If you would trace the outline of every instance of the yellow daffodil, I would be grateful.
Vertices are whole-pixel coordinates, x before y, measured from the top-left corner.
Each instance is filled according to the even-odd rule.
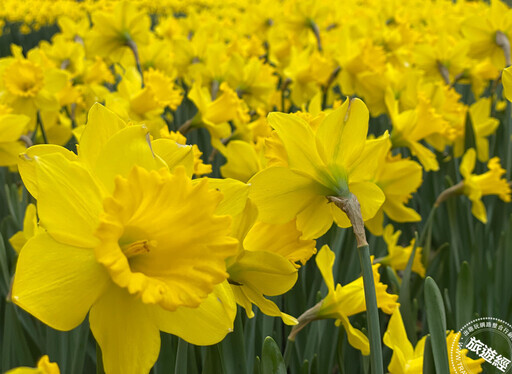
[[[425,342],[426,337],[421,338],[415,347],[412,346],[407,336],[399,308],[396,308],[392,315],[385,333],[383,339],[385,345],[393,350],[393,354],[388,368],[389,374],[416,374],[423,372],[423,361]],[[481,366],[485,359],[473,360],[467,356],[467,348],[460,351],[464,361],[464,366],[472,373],[480,373],[482,370]],[[460,338],[460,333],[456,334],[451,331],[447,334],[448,355],[450,355],[450,348],[453,346],[458,347],[457,343]],[[452,365],[450,365],[450,373],[456,373]],[[456,343],[453,345],[454,339]]]
[[[249,199],[244,209],[234,220],[233,234],[239,241],[240,245],[237,255],[227,259],[229,278],[237,303],[244,307],[249,317],[253,318],[252,304],[258,306],[262,312],[268,315],[281,317],[286,324],[291,325],[298,323],[295,318],[285,313],[281,312],[275,303],[263,296],[276,296],[286,293],[297,281],[297,269],[299,260],[303,265],[316,251],[314,241],[301,239],[301,233],[296,228],[295,221],[277,225],[257,222],[257,209]]]
[[[11,49],[14,56],[4,58],[0,64],[0,97],[2,101],[14,109],[15,113],[29,116],[34,124],[37,110],[59,110],[60,108],[56,95],[65,85],[68,79],[67,74],[59,69],[44,69],[37,61],[37,51],[31,50],[25,59],[22,53],[20,47],[12,45]]]
[[[421,184],[422,180],[422,167],[417,163],[408,159],[402,159],[399,153],[396,157],[391,156],[391,142],[387,133],[377,139],[367,140],[361,163],[358,169],[368,173],[374,168],[374,173],[371,180],[382,190],[385,196],[385,201],[374,217],[366,222],[366,227],[375,235],[382,235],[383,230],[384,214],[396,222],[413,222],[422,220],[420,216],[414,209],[405,206],[411,197],[411,194],[416,191]],[[378,163],[370,169],[365,163],[370,154],[378,155]]]
[[[502,75],[502,79],[504,92],[504,96],[509,100],[507,101],[512,101],[512,67],[507,67],[509,68],[504,69]]]
[[[195,104],[198,109],[197,115],[187,124],[187,128],[183,127],[182,132],[188,131],[189,127],[203,127],[207,128],[213,137],[218,139],[228,137],[232,131],[228,121],[235,120],[245,122],[249,121],[243,101],[239,99],[236,93],[224,82],[220,87],[220,92],[218,97],[212,101],[209,91],[206,87],[202,87],[199,82],[195,82],[187,97]]]
[[[325,244],[316,256],[315,260],[324,280],[328,290],[328,295],[315,306],[304,313],[299,319],[299,324],[291,334],[296,333],[311,321],[321,319],[335,319],[338,326],[342,324],[346,331],[349,343],[354,347],[360,350],[363,355],[369,355],[370,351],[369,343],[367,337],[360,331],[356,329],[351,325],[348,317],[362,312],[366,310],[366,306],[364,294],[363,280],[362,276],[350,283],[344,286],[339,284],[335,285],[332,271],[335,259],[335,254]],[[380,276],[378,271],[379,265],[372,265],[376,288],[377,305],[384,312],[388,314],[392,314],[394,310],[398,309],[397,295],[393,295],[386,292],[387,286],[380,282]]]
[[[414,237],[406,248],[397,244],[401,233],[400,229],[395,232],[392,225],[388,224],[384,230],[383,237],[387,245],[388,254],[377,262],[389,266],[395,270],[405,270],[412,252],[415,242]],[[425,276],[426,270],[421,261],[422,255],[422,248],[417,246],[412,265],[412,270],[424,278]]]
[[[146,85],[141,88],[141,77],[133,67],[123,75],[123,79],[118,85],[117,91],[107,96],[106,106],[112,110],[125,120],[144,123],[150,130],[152,135],[158,137],[162,128],[166,126],[165,121],[160,117],[167,105],[174,111],[181,102],[182,98],[181,92],[174,84],[171,78],[162,73],[155,70],[151,69],[144,73]]]
[[[57,19],[57,23],[61,31],[61,35],[66,39],[76,41],[83,44],[83,40],[90,28],[90,22],[88,18],[84,17],[77,19],[73,19],[65,15],[63,15]]]
[[[274,73],[274,69],[267,64],[264,64],[260,59],[253,57],[248,60],[244,60],[240,55],[234,54],[229,63],[227,70],[226,81],[230,87],[234,87],[236,91],[247,104],[253,109],[261,109],[268,110],[272,107],[271,103],[274,92],[277,85],[277,78]]]
[[[475,139],[478,160],[485,163],[489,158],[489,142],[487,137],[493,134],[499,125],[499,121],[495,118],[490,117],[491,109],[491,98],[482,98],[470,106],[469,113]],[[463,153],[464,141],[464,137],[460,137],[458,141],[455,142],[454,149],[454,153],[456,157],[460,157]]]
[[[414,56],[415,61],[418,67],[424,71],[426,76],[432,79],[443,79],[444,83],[451,84],[458,75],[463,73],[466,67],[470,65],[470,61],[467,56],[468,50],[468,42],[463,39],[457,39],[450,35],[446,34],[441,34],[435,39],[430,41],[430,43],[420,45],[416,48]]]
[[[413,155],[417,157],[426,171],[433,170],[438,170],[439,166],[434,153],[429,149],[419,142],[430,135],[443,132],[446,126],[445,122],[429,108],[426,102],[420,102],[417,109],[411,109],[403,111],[399,111],[399,105],[392,92],[389,89],[386,93],[386,102],[393,126],[391,133],[391,140],[394,147],[408,147]]]
[[[210,174],[212,171],[212,166],[204,163],[201,157],[203,154],[200,150],[196,143],[191,145],[192,149],[194,164],[194,175],[199,176],[206,174]],[[163,127],[160,132],[160,137],[173,140],[178,144],[184,146],[188,143],[185,136],[178,132],[169,132],[168,127]]]
[[[220,167],[221,174],[226,178],[233,178],[241,181],[246,182],[259,171],[263,169],[267,162],[264,154],[265,152],[265,139],[261,139],[256,143],[248,142],[241,140],[231,140],[225,147],[220,144],[215,146],[223,155],[227,160],[226,164]]]
[[[341,47],[336,58],[341,69],[339,77],[342,91],[345,95],[352,95],[356,93],[364,98],[373,116],[378,116],[386,111],[384,99],[384,95],[387,84],[385,72],[385,67],[386,58],[384,50],[381,46],[376,45],[368,38],[361,40],[352,40],[345,32],[340,39]]]
[[[7,371],[6,374],[61,374],[57,363],[50,363],[49,358],[46,354],[38,362],[36,368],[20,367]]]
[[[487,223],[487,217],[486,210],[481,198],[486,195],[498,195],[504,202],[511,202],[511,189],[507,180],[502,178],[506,171],[501,167],[499,157],[492,157],[487,164],[488,171],[480,175],[472,174],[475,167],[476,153],[474,149],[470,147],[463,156],[460,168],[460,172],[464,179],[462,183],[462,193],[468,196],[472,203],[472,214],[483,223]]]
[[[82,44],[72,41],[67,40],[61,35],[55,35],[51,44],[45,41],[41,42],[40,47],[49,59],[54,63],[55,67],[66,71],[70,73],[71,79],[83,73],[85,61],[85,52],[84,47]]]
[[[269,124],[274,128],[283,144],[287,154],[288,167],[270,167],[255,175],[249,182],[251,186],[250,195],[260,210],[260,219],[265,222],[286,223],[297,216],[297,228],[303,232],[304,238],[315,238],[325,233],[332,224],[333,220],[341,227],[349,227],[351,224],[346,214],[333,204],[329,204],[328,196],[346,196],[355,195],[360,203],[363,219],[367,220],[373,217],[383,203],[385,197],[382,191],[375,183],[368,181],[372,176],[371,169],[368,174],[358,165],[362,165],[361,159],[365,147],[368,124],[368,110],[361,100],[348,100],[341,106],[325,117],[315,134],[309,124],[302,118],[293,114],[271,113],[268,117]],[[379,155],[367,154],[367,165],[377,165]]]
[[[32,238],[36,234],[38,227],[37,223],[37,219],[36,206],[33,204],[28,204],[26,209],[24,218],[23,223],[23,230],[19,231],[10,238],[9,241],[12,246],[17,253],[19,253],[28,240]]]
[[[463,34],[470,43],[469,55],[475,58],[481,58],[490,57],[492,62],[496,68],[501,69],[510,65],[510,41],[507,47],[503,40],[505,37],[509,42],[512,35],[512,20],[511,11],[507,4],[499,0],[491,0],[491,6],[481,10],[478,14],[471,14],[461,25],[461,29]],[[505,55],[508,54],[508,62]]]
[[[151,22],[149,16],[144,12],[139,11],[136,3],[127,1],[121,1],[114,6],[111,12],[103,11],[99,11],[92,14],[92,20],[93,26],[89,34],[86,38],[86,46],[89,54],[93,53],[110,59],[115,62],[121,61],[125,55],[130,55],[137,46],[148,42]]]
[[[0,113],[0,166],[11,166],[16,165],[19,153],[22,153],[26,148],[27,144],[21,140],[22,136],[27,134],[28,131],[27,126],[30,120],[30,118],[24,115],[11,114],[7,113]],[[5,107],[3,112],[10,112]]]
[[[106,373],[148,373],[158,356],[160,344],[160,330],[177,335],[194,344],[203,345],[218,343],[231,329],[236,311],[232,290],[227,283],[226,259],[235,253],[237,241],[229,236],[231,218],[214,213],[222,198],[220,192],[210,189],[206,178],[194,184],[186,174],[183,166],[175,167],[172,174],[163,158],[156,155],[148,142],[149,136],[144,126],[126,126],[122,120],[98,104],[90,111],[88,123],[81,137],[78,156],[55,144],[31,147],[20,159],[20,172],[28,190],[37,200],[37,210],[42,230],[30,239],[20,251],[12,289],[12,301],[54,329],[69,330],[79,325],[88,314],[92,332],[101,347]],[[161,152],[162,144],[171,139],[160,139],[152,144]]]

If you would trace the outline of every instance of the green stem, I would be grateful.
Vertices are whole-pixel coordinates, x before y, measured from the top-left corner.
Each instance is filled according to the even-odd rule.
[[[137,69],[141,77],[141,87],[144,88],[144,79],[139,57],[138,50],[136,43],[131,39],[129,39],[127,43],[128,46],[131,50],[134,56]]]
[[[193,118],[191,118],[184,123],[178,128],[178,132],[179,132],[184,136],[186,136],[188,133],[193,127]]]
[[[426,222],[424,226],[418,241],[417,241],[416,245],[423,248],[422,257],[422,261],[427,269],[430,261],[431,238],[433,222],[433,218],[437,209],[437,205],[433,205],[430,212]]]
[[[364,290],[366,305],[366,309],[368,321],[368,328],[370,348],[370,355],[372,374],[383,373],[383,365],[379,318],[374,280],[371,260],[370,255],[369,247],[368,244],[358,247],[358,251],[363,277]]]
[[[288,368],[290,361],[293,349],[294,349],[295,342],[296,341],[287,339],[286,345],[283,358],[286,366]]]
[[[458,229],[457,220],[455,216],[455,209],[453,201],[453,203],[448,205],[448,213],[450,229],[452,249],[450,252],[452,253],[454,264],[456,271],[457,275],[460,271],[459,239],[458,233],[460,232]]]
[[[41,131],[43,139],[45,144],[49,144],[42,120],[39,111],[37,111],[36,117],[37,121],[36,132],[37,134],[37,129],[38,127]]]
[[[96,361],[97,359],[96,368],[96,373],[99,374],[105,374],[104,368],[103,364],[102,353],[101,349],[98,343],[96,341]]]
[[[380,326],[374,279],[368,243],[367,244],[365,229],[359,202],[356,196],[351,193],[347,196],[327,196],[328,200],[333,203],[347,215],[352,225],[352,227],[357,243],[357,247],[362,271],[368,323],[368,329],[370,348],[370,357],[372,372],[374,374],[383,374],[383,369],[382,348],[380,330]]]

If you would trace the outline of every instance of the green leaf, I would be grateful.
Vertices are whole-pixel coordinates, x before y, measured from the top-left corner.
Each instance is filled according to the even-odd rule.
[[[413,313],[413,309],[411,303],[411,284],[412,266],[416,251],[419,242],[417,233],[416,231],[414,244],[405,270],[403,274],[402,282],[399,296],[400,310],[403,319],[404,325],[409,341],[414,345],[416,344],[417,340],[415,328],[416,322],[416,317]]]
[[[423,374],[436,374],[433,355],[430,335],[427,335],[425,343],[423,359]]]
[[[383,368],[382,345],[380,330],[380,324],[377,303],[375,285],[373,275],[372,264],[368,245],[357,247],[362,271],[364,291],[366,306],[366,312],[368,327],[368,337],[370,345],[370,359],[373,374],[380,374],[384,372]]]
[[[473,297],[474,293],[473,281],[470,267],[467,262],[463,262],[457,281],[456,298],[456,325],[457,329],[461,329],[463,325],[471,320],[472,316],[474,301]]]
[[[256,356],[254,361],[253,374],[261,374],[261,362],[259,357],[257,356]]]
[[[304,360],[303,365],[302,365],[300,373],[303,374],[309,374],[309,362],[308,360]]]
[[[241,310],[239,310],[236,316],[234,324],[234,331],[226,336],[226,338],[221,342],[222,347],[223,361],[226,374],[241,374],[247,372],[246,368],[247,368],[243,326],[241,319]]]
[[[188,343],[181,339],[179,339],[177,351],[176,355],[175,374],[187,374],[188,351]]]
[[[261,374],[286,374],[286,368],[284,360],[280,351],[277,345],[273,339],[269,336],[267,336],[264,341],[262,350],[261,367]]]
[[[446,338],[446,321],[445,310],[442,295],[435,281],[431,277],[427,277],[425,281],[425,296],[426,314],[431,337],[431,341],[432,349],[436,371],[438,373],[450,373],[449,367]]]
[[[224,373],[221,354],[219,349],[219,345],[218,344],[206,347],[206,356],[202,372],[202,374],[217,374]],[[234,360],[237,358],[233,357],[231,358]]]
[[[6,296],[10,287],[10,275],[8,267],[7,249],[4,243],[3,237],[0,232],[0,295]]]

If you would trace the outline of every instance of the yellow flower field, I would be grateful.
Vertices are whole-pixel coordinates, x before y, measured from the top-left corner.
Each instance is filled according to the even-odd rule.
[[[210,374],[435,373],[505,373],[512,364],[512,332],[502,328],[512,321],[512,181],[512,9],[503,1],[352,1],[298,0],[210,1],[5,0],[0,3],[0,367],[2,373]],[[469,341],[465,327],[480,318],[503,322],[495,338]]]

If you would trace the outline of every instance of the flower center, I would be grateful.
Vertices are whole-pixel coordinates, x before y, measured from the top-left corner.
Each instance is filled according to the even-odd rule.
[[[156,241],[152,240],[139,240],[128,244],[122,245],[120,246],[122,251],[128,259],[138,255],[144,254],[149,252],[157,246]]]
[[[174,175],[166,170],[150,172],[135,166],[127,178],[117,177],[115,189],[112,196],[104,199],[104,209],[95,235],[101,240],[95,251],[97,261],[105,266],[113,282],[141,299],[144,303],[155,304],[172,311],[181,306],[197,307],[213,289],[215,285],[227,279],[226,258],[234,254],[237,243],[228,236],[230,231],[230,219],[226,217],[218,217],[213,215],[221,195],[209,190],[205,182],[195,184],[187,177],[183,168],[178,168]]]
[[[35,97],[42,88],[44,78],[42,69],[30,61],[26,60],[17,60],[5,69],[3,78],[4,78],[5,85],[8,91],[13,95],[21,97]]]

